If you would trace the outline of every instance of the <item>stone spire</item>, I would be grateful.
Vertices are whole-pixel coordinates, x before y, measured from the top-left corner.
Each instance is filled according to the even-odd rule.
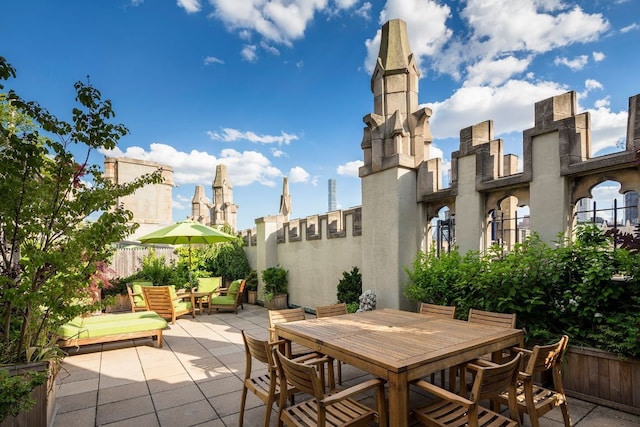
[[[237,222],[237,211],[238,207],[233,202],[233,187],[229,179],[226,165],[220,164],[216,166],[216,174],[212,186],[214,198],[211,210],[211,225],[222,225],[229,224],[235,231]]]
[[[206,197],[204,187],[203,185],[196,185],[195,192],[192,201],[192,213],[191,220],[207,225],[209,225],[210,221],[210,217],[209,210],[210,206],[209,202]]]
[[[281,197],[280,204],[279,214],[283,216],[285,221],[289,221],[289,216],[291,212],[291,197],[289,191],[288,178],[284,176],[283,181],[283,188]]]
[[[409,46],[406,24],[403,20],[395,19],[383,24],[381,42],[376,65],[371,78],[371,87],[374,97],[374,112],[362,118],[366,125],[361,146],[364,152],[364,165],[360,170],[360,177],[396,166],[412,168],[418,167],[422,161],[428,159],[428,147],[432,140],[428,122],[431,112],[428,108],[418,109],[418,86],[420,74]]]

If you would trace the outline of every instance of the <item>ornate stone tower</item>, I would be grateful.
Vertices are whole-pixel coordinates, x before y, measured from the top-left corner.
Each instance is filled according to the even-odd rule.
[[[197,185],[195,191],[194,196],[192,200],[192,213],[191,220],[207,225],[211,224],[210,223],[210,211],[211,206],[209,202],[206,197],[204,187],[203,185]]]
[[[410,265],[424,238],[423,214],[417,200],[417,170],[423,162],[427,160],[432,139],[428,121],[432,111],[426,108],[418,109],[418,90],[419,72],[409,46],[405,21],[392,20],[383,25],[380,49],[376,65],[371,80],[371,88],[374,98],[374,112],[362,118],[366,125],[361,146],[364,153],[364,164],[359,171],[362,189],[362,258],[363,288],[376,291],[380,307],[400,307],[407,302],[402,295],[406,276],[403,266]]]
[[[237,223],[237,212],[238,206],[233,203],[233,188],[229,179],[226,165],[220,164],[216,166],[216,174],[212,185],[213,191],[213,201],[211,209],[211,225],[222,225],[229,224],[235,231]]]

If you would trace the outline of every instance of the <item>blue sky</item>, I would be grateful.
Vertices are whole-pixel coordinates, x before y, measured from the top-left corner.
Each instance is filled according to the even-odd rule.
[[[37,100],[60,118],[70,118],[74,97],[73,82],[87,79],[113,102],[117,122],[125,124],[132,133],[121,140],[117,153],[173,166],[178,187],[173,190],[174,221],[190,216],[195,185],[201,184],[210,198],[216,164],[227,164],[238,210],[238,229],[253,227],[255,218],[278,213],[283,176],[289,177],[293,219],[327,211],[327,180],[336,178],[338,207],[344,209],[361,204],[358,168],[362,163],[362,117],[374,111],[369,79],[378,50],[381,24],[396,17],[407,21],[411,47],[421,66],[420,103],[434,109],[430,126],[440,153],[446,164],[458,146],[459,129],[492,118],[497,135],[505,140],[507,153],[521,154],[521,131],[533,125],[533,103],[570,90],[578,92],[579,110],[592,112],[592,143],[597,155],[614,151],[626,133],[628,98],[639,93],[640,2],[636,0],[508,0],[433,1],[429,0],[124,0],[96,1],[6,0],[0,3],[0,52],[17,70],[17,78],[6,85],[28,99]],[[610,197],[616,188],[604,186],[599,196]],[[104,157],[97,155],[93,161],[101,165]]]

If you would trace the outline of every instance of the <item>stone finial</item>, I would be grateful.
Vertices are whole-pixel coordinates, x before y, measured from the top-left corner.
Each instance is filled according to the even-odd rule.
[[[283,188],[281,197],[280,204],[279,214],[285,217],[285,221],[288,221],[291,210],[291,198],[289,192],[288,178],[284,176],[283,181]]]

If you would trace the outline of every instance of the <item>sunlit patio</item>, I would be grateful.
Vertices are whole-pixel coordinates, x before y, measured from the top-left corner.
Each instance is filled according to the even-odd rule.
[[[66,358],[57,380],[55,426],[211,426],[237,426],[245,358],[240,331],[244,329],[253,336],[264,339],[269,337],[267,312],[263,307],[245,304],[238,314],[224,313],[181,318],[164,333],[164,348],[158,348],[147,339],[83,347],[81,353]],[[570,398],[569,407],[574,425],[582,427],[610,426],[623,427],[640,425],[640,417]],[[260,426],[264,415],[264,405],[249,392],[244,426]],[[345,364],[342,371],[345,385],[362,381],[368,374]],[[543,418],[542,426],[556,427],[561,425],[562,417],[559,410],[553,410]],[[411,398],[412,402],[426,398],[414,392]],[[276,425],[277,411],[273,411],[270,425]],[[531,424],[526,416],[524,426]]]

